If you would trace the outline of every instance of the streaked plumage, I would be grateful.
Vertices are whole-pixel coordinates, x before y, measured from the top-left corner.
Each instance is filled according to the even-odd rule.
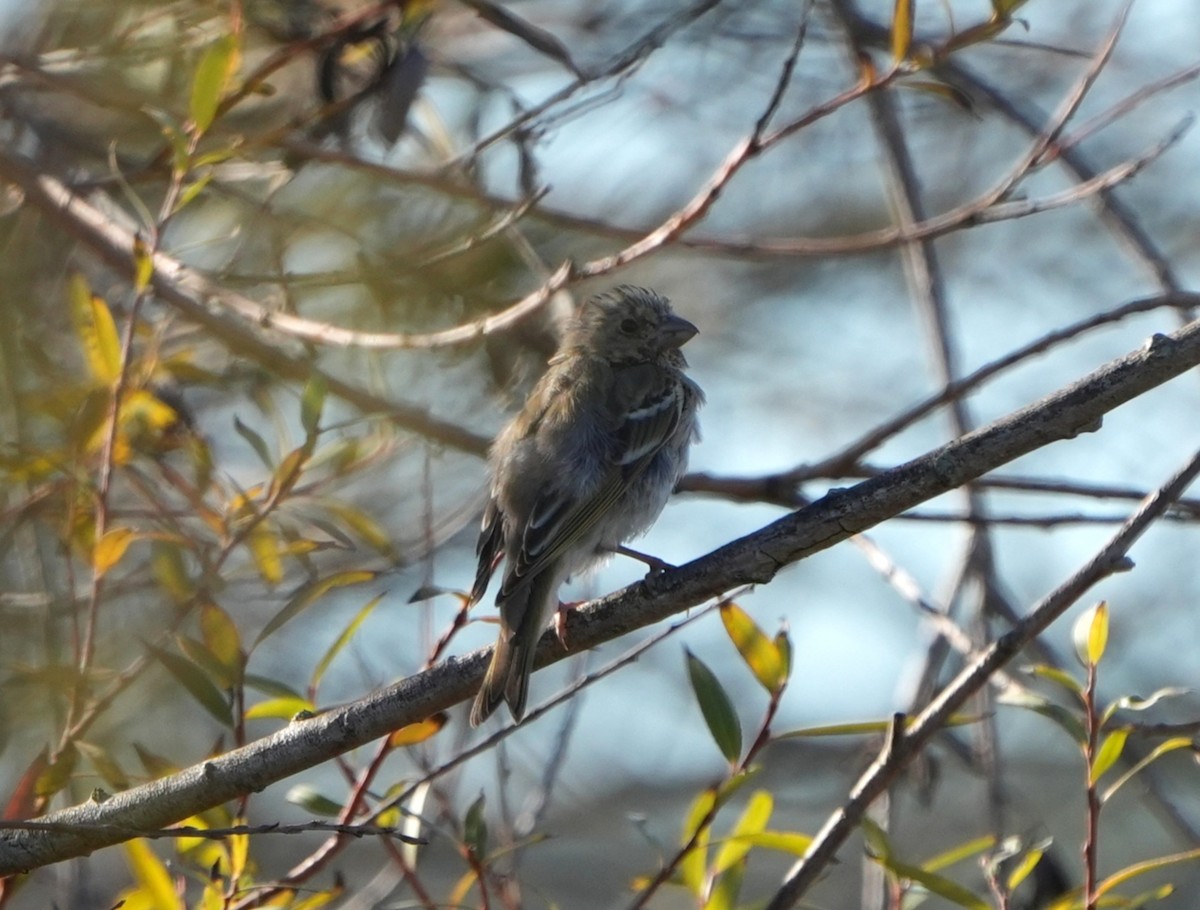
[[[594,565],[625,541],[645,532],[658,517],[687,464],[687,449],[697,434],[696,411],[703,402],[703,392],[682,372],[687,364],[679,348],[698,331],[692,324],[673,314],[666,298],[646,289],[624,285],[584,303],[571,323],[555,356],[523,407],[496,439],[490,454],[491,492],[477,548],[479,561],[471,599],[480,600],[501,557],[506,564],[497,602],[502,627],[491,664],[470,716],[472,725],[481,724],[503,700],[517,721],[523,716],[535,647],[557,605],[557,590],[567,578]]]

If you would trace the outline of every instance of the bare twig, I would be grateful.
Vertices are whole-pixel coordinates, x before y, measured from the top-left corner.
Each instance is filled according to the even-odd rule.
[[[1156,336],[1150,343],[1039,402],[875,478],[829,495],[689,564],[648,579],[572,612],[567,621],[568,652],[551,629],[541,640],[535,665],[543,666],[673,615],[742,585],[767,583],[787,566],[1045,445],[1098,429],[1105,413],[1200,364],[1200,322],[1194,322],[1170,336]],[[452,658],[358,701],[291,724],[272,735],[168,777],[119,793],[101,805],[82,805],[56,812],[45,820],[55,823],[114,824],[138,829],[163,827],[250,790],[256,790],[474,696],[491,651],[485,648],[463,658]],[[0,839],[0,876],[43,865],[120,841],[118,837],[12,832]]]
[[[303,381],[316,377],[322,378],[330,392],[366,412],[384,414],[396,424],[445,445],[478,454],[485,453],[490,439],[435,417],[419,406],[384,399],[316,368],[305,352],[289,352],[280,345],[263,339],[245,320],[224,310],[209,293],[227,294],[190,269],[164,272],[156,264],[154,287],[159,296],[191,321],[202,325],[234,352],[246,356],[284,378]],[[111,219],[53,178],[39,173],[18,156],[0,148],[0,176],[18,185],[27,198],[42,214],[82,240],[118,273],[132,278],[135,261],[133,234],[113,225]],[[252,306],[246,312],[252,316],[260,304],[241,298]],[[155,261],[170,266],[174,261],[166,257]]]
[[[1177,474],[1146,500],[1113,538],[1092,559],[1033,608],[1021,622],[986,649],[981,656],[963,669],[913,722],[900,739],[879,757],[852,788],[846,802],[826,821],[803,858],[788,871],[782,885],[767,905],[767,910],[789,910],[824,871],[838,849],[860,821],[870,804],[977,690],[1092,587],[1113,572],[1127,567],[1126,555],[1133,544],[1200,473],[1200,451]]]
[[[393,827],[364,824],[359,825],[317,820],[305,823],[290,824],[274,823],[255,825],[246,824],[223,827],[204,828],[186,825],[167,828],[141,830],[115,825],[68,825],[39,821],[1,820],[0,830],[27,831],[68,834],[79,831],[118,836],[122,840],[137,838],[156,839],[196,838],[219,839],[240,835],[294,835],[315,832],[332,832],[352,838],[379,837],[420,845],[428,843],[424,839],[411,837]]]

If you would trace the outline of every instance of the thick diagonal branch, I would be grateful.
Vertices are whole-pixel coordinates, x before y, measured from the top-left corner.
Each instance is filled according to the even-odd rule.
[[[553,631],[542,638],[537,664],[542,667],[683,611],[742,584],[770,582],[781,569],[1044,446],[1099,428],[1104,414],[1200,364],[1200,320],[1169,336],[1157,335],[1140,349],[1109,363],[1066,388],[906,464],[819,500],[688,564],[623,589],[572,613],[566,629],[571,651],[564,650]],[[486,648],[460,658],[452,658],[360,700],[294,723],[274,734],[170,776],[117,794],[104,802],[79,805],[48,815],[45,822],[79,826],[74,834],[0,830],[0,876],[83,855],[126,839],[113,828],[88,829],[96,825],[117,826],[130,832],[162,828],[243,794],[266,786],[468,699],[476,690],[490,654]]]

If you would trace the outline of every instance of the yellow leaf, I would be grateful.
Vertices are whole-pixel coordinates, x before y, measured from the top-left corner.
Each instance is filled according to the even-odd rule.
[[[136,237],[133,246],[134,261],[135,265],[134,286],[135,293],[140,294],[144,292],[149,285],[153,272],[153,258],[150,250],[140,237]]]
[[[121,372],[121,350],[119,338],[111,313],[103,299],[92,294],[86,279],[82,275],[76,274],[71,277],[69,284],[69,297],[72,320],[90,371],[94,379],[103,384],[110,384],[116,381]]]
[[[440,731],[448,721],[448,717],[444,712],[440,712],[423,721],[406,725],[394,731],[389,737],[389,745],[394,748],[409,746],[422,742],[430,738]]]
[[[229,614],[214,602],[207,601],[201,606],[200,617],[200,627],[203,640],[209,649],[227,669],[236,670],[241,666],[242,660],[240,637],[236,626]]]
[[[248,534],[247,545],[260,575],[269,585],[274,586],[282,581],[284,572],[279,541],[264,523],[260,523]]]
[[[326,906],[343,894],[344,886],[335,883],[330,889],[312,894],[295,904],[290,903],[286,905],[290,910],[317,910]]]
[[[174,843],[176,851],[183,855],[196,850],[208,843],[213,842],[203,836],[183,836],[175,839]],[[206,830],[212,827],[202,815],[194,815],[181,822],[179,826]]]
[[[247,709],[245,715],[246,720],[263,719],[277,719],[290,720],[301,712],[312,712],[317,709],[309,700],[298,697],[279,697],[265,700]]]
[[[108,529],[96,544],[93,550],[92,563],[97,576],[102,576],[120,561],[130,544],[137,538],[137,534],[131,529],[126,527]]]
[[[250,839],[249,834],[232,834],[228,841],[230,856],[230,878],[236,882],[245,872],[248,867]],[[245,819],[238,819],[239,824],[244,823]]]
[[[711,813],[716,805],[716,792],[711,787],[701,792],[690,808],[683,830],[682,842],[686,845],[689,841],[693,843],[692,849],[686,854],[679,864],[679,873],[684,885],[697,897],[702,896],[706,886],[707,852],[710,837]]]
[[[478,879],[474,871],[468,871],[460,878],[446,899],[446,905],[452,907],[466,906],[466,896],[468,892]]]
[[[770,693],[778,692],[787,681],[789,658],[783,653],[783,649],[763,632],[745,611],[733,603],[725,603],[720,606],[720,614],[728,635],[740,654],[759,682]]]
[[[224,910],[228,905],[224,895],[225,887],[224,880],[218,879],[207,881],[199,900],[194,906],[194,910]]]
[[[1109,614],[1106,602],[1101,602],[1095,609],[1088,635],[1088,655],[1090,663],[1095,664],[1099,663],[1106,647],[1109,627]]]
[[[763,832],[773,810],[773,798],[767,790],[759,790],[752,795],[746,807],[734,828],[729,839],[724,842],[717,854],[713,868],[713,875],[719,875],[731,868],[748,854],[752,845],[746,837]]]
[[[896,63],[901,63],[908,57],[913,34],[913,21],[915,0],[896,0],[894,10],[892,29],[892,48],[893,58]]]
[[[1094,667],[1100,662],[1106,647],[1109,623],[1107,602],[1100,602],[1096,606],[1082,614],[1073,626],[1072,635],[1076,656],[1084,666]]]
[[[163,862],[153,851],[145,840],[137,839],[126,842],[124,846],[127,862],[138,884],[138,890],[150,898],[152,907],[156,910],[185,910],[183,902],[176,891],[172,877]]]

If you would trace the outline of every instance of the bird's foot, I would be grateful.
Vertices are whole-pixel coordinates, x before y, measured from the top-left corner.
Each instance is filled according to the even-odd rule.
[[[613,551],[614,553],[631,558],[643,563],[649,567],[648,577],[653,577],[677,566],[651,555],[623,546],[617,546]]]
[[[559,601],[555,614],[553,624],[556,636],[561,646],[566,650],[570,650],[570,646],[567,633],[566,621],[568,612],[572,609],[580,605],[583,601],[567,602]]]

